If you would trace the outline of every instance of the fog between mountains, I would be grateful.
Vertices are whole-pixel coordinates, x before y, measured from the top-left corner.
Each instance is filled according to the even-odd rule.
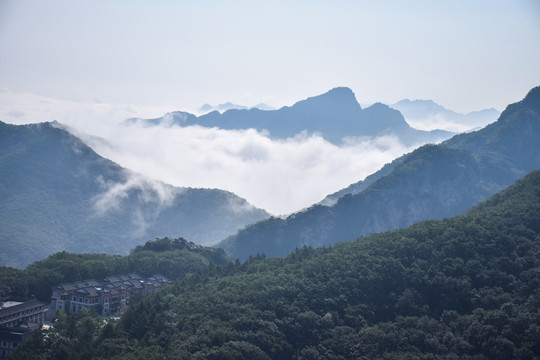
[[[165,126],[145,127],[139,124],[127,126],[121,124],[127,117],[144,117],[161,116],[172,109],[160,108],[141,108],[131,105],[105,104],[100,103],[86,104],[47,98],[27,93],[9,93],[3,92],[0,113],[4,121],[20,124],[55,120],[70,127],[70,131],[83,140],[102,156],[112,160],[124,167],[149,177],[175,186],[188,187],[218,188],[234,192],[256,206],[276,215],[287,214],[309,206],[321,200],[327,195],[362,179],[397,157],[412,150],[399,143],[395,137],[387,136],[372,138],[349,138],[342,147],[331,144],[318,135],[303,133],[285,140],[270,139],[267,134],[253,130],[231,131],[195,126],[187,127]],[[96,204],[102,212],[106,205],[114,206],[114,200],[120,199],[122,190],[126,191],[139,182],[133,181],[126,184],[104,187],[104,194]],[[26,109],[15,113],[16,108]]]
[[[232,131],[199,127],[147,127],[133,125],[128,127],[117,126],[115,134],[108,139],[113,143],[112,147],[89,142],[98,153],[132,170],[177,186],[216,188],[232,191],[255,205],[277,215],[296,211],[319,201],[326,195],[362,179],[396,157],[410,150],[399,143],[396,138],[390,136],[374,138],[349,139],[346,145],[340,147],[329,143],[317,135],[300,134],[295,137],[284,140],[275,140],[254,130]]]

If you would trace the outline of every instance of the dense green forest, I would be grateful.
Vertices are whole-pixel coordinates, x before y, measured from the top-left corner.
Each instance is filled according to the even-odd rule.
[[[131,306],[118,322],[100,326],[89,314],[62,318],[54,331],[45,336],[39,333],[13,353],[12,359],[363,359],[531,359],[540,357],[540,171],[535,171],[509,188],[460,216],[443,220],[424,221],[408,228],[360,238],[354,242],[340,243],[331,248],[298,249],[286,257],[266,259],[263,255],[249,258],[245,263],[231,262],[224,266],[210,266],[197,272],[180,276],[174,285]]]
[[[43,260],[35,262],[23,270],[0,266],[0,298],[12,295],[26,297],[35,296],[42,301],[49,302],[51,294],[51,287],[63,283],[89,279],[101,279],[107,276],[134,272],[144,276],[148,276],[158,273],[174,280],[181,274],[206,268],[210,264],[223,265],[232,260],[221,249],[205,247],[187,241],[181,238],[177,239],[163,238],[148,242],[144,245],[138,246],[127,256],[100,254],[77,254],[65,252],[56,253]]]

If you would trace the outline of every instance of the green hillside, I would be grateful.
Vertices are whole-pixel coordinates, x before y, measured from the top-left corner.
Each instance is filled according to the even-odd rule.
[[[118,323],[99,328],[76,327],[89,322],[87,318],[74,319],[75,332],[67,333],[62,325],[43,342],[37,337],[14,353],[13,359],[70,357],[75,353],[78,358],[153,359],[412,359],[531,359],[540,357],[540,176],[540,171],[535,171],[509,188],[461,215],[450,219],[425,221],[404,229],[360,238],[353,242],[340,243],[331,248],[300,249],[283,258],[252,257],[244,264],[234,263],[179,278],[174,286],[131,307]],[[85,347],[79,347],[84,334]]]
[[[25,125],[11,125],[0,122],[0,265],[23,268],[29,264],[57,252],[126,254],[136,246],[156,237],[183,237],[198,244],[207,245],[213,244],[248,224],[269,217],[265,211],[254,207],[245,200],[227,191],[212,189],[179,188],[146,178],[121,167],[109,160],[103,158],[57,123],[48,123]]]
[[[100,279],[113,275],[132,273],[137,273],[144,276],[150,276],[154,274],[160,274],[172,280],[185,273],[198,271],[210,265],[224,265],[232,260],[223,250],[198,245],[181,238],[177,239],[164,238],[150,241],[133,249],[128,256],[101,254],[79,254],[64,252],[55,253],[42,260],[33,263],[24,269],[18,269],[0,266],[0,299],[10,296],[25,297],[34,296],[46,303],[50,302],[51,288],[59,284],[91,279]]]

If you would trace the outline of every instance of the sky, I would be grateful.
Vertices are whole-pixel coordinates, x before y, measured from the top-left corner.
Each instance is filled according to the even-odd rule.
[[[521,100],[531,88],[540,84],[540,2],[534,0],[456,1],[294,1],[200,1],[0,0],[0,121],[18,124],[56,120],[83,134],[101,137],[110,143],[93,142],[94,150],[126,167],[178,186],[219,187],[236,193],[277,215],[296,211],[322,199],[326,195],[363,178],[394,158],[410,150],[390,138],[364,139],[359,143],[338,147],[312,135],[277,142],[256,131],[229,132],[216,129],[123,127],[119,124],[128,117],[157,117],[174,110],[197,111],[205,102],[215,105],[229,101],[248,106],[264,103],[277,108],[325,92],[337,86],[351,87],[360,103],[381,102],[391,104],[403,99],[430,99],[461,114],[490,107],[502,111],[509,104]]]

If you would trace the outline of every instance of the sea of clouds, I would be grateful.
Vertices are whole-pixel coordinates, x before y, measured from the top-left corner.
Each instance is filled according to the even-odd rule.
[[[167,125],[148,126],[138,123],[127,125],[123,122],[130,117],[149,118],[159,117],[170,111],[179,110],[168,107],[144,107],[124,104],[84,103],[48,98],[30,93],[20,93],[3,90],[0,94],[0,121],[16,124],[36,123],[55,120],[67,126],[73,134],[79,137],[101,155],[124,167],[151,178],[179,187],[216,188],[231,191],[246,199],[252,204],[275,215],[282,215],[297,211],[320,201],[327,195],[363,179],[397,157],[413,150],[413,147],[404,147],[394,136],[370,137],[350,139],[340,146],[332,144],[315,134],[302,133],[284,140],[273,139],[266,133],[251,129],[234,131],[196,126],[183,127]]]

